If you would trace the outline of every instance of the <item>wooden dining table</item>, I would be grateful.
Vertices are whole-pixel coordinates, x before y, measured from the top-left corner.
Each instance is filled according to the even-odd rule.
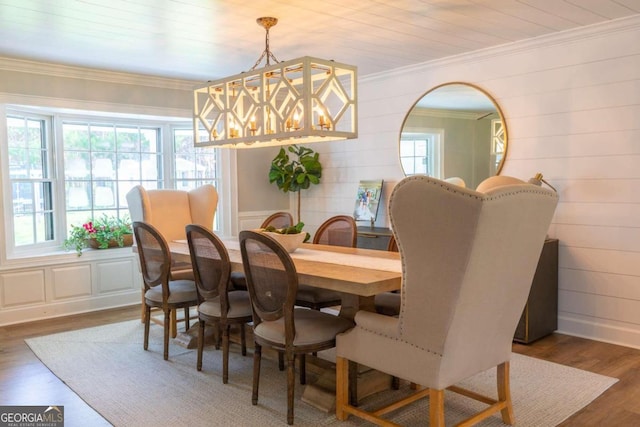
[[[374,310],[374,295],[384,292],[398,290],[401,286],[401,269],[399,253],[376,250],[314,244],[302,244],[291,256],[297,271],[300,283],[315,287],[337,291],[342,294],[342,302],[339,315],[352,319],[358,310]],[[242,259],[237,238],[223,238],[222,240],[228,251],[233,271],[243,271]],[[189,248],[186,241],[174,241],[169,243],[171,254],[175,261],[190,262]]]
[[[400,289],[402,277],[400,255],[396,252],[315,244],[302,244],[291,256],[299,278],[299,282],[311,286],[341,292],[341,303],[339,315],[353,320],[357,311],[362,310],[375,311],[374,298],[376,294]],[[314,383],[307,384],[303,392],[302,400],[322,410],[329,412],[335,409],[335,369],[327,369],[325,362],[333,359],[336,355],[331,350],[320,353],[318,380]],[[378,372],[367,369],[358,370],[357,390],[351,390],[352,395],[361,398],[389,387],[390,377],[381,378]],[[233,271],[243,271],[242,259],[238,240],[234,238],[222,238],[228,252]],[[187,241],[174,241],[169,243],[172,259],[181,262],[191,262]]]

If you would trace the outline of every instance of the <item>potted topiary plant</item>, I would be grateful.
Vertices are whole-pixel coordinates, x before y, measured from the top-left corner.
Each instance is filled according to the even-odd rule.
[[[278,154],[272,161],[269,173],[269,183],[275,182],[279,189],[286,193],[291,192],[298,192],[297,205],[297,218],[300,222],[300,204],[301,202],[300,191],[309,188],[311,184],[319,184],[322,173],[322,167],[319,161],[319,154],[308,148],[303,146],[291,145],[287,149],[281,148]],[[287,151],[295,156],[296,157],[290,157]]]

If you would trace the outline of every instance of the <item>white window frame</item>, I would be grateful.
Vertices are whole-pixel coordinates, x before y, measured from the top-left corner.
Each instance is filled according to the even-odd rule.
[[[418,131],[414,131],[408,130],[401,133],[400,144],[404,141],[412,141],[424,139],[433,141],[432,150],[433,154],[432,158],[431,167],[433,169],[432,173],[427,175],[437,178],[443,179],[442,175],[444,160],[444,153],[442,149],[444,142],[444,129],[425,129],[423,128]],[[407,173],[405,170],[405,176],[414,175]],[[399,149],[401,154],[401,146]]]
[[[15,219],[14,214],[12,181],[10,177],[9,160],[8,135],[8,130],[6,126],[7,116],[24,116],[45,122],[44,136],[47,141],[53,141],[53,118],[49,115],[36,112],[12,110],[2,109],[2,124],[0,129],[4,137],[0,153],[2,157],[1,167],[3,172],[2,174],[3,188],[3,205],[7,210],[3,210],[5,229],[3,234],[6,244],[5,249],[7,253],[20,255],[36,251],[48,251],[57,249],[59,245],[53,240],[21,246],[16,246],[14,233]],[[57,187],[58,189],[57,174],[57,167],[55,159],[55,151],[54,144],[50,143],[46,150],[50,169],[50,174],[48,178],[52,183],[52,201],[54,213],[53,220],[54,235],[56,234],[59,219],[56,209]]]

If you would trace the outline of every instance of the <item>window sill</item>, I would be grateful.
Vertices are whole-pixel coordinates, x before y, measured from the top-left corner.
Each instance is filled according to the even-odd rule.
[[[66,251],[62,250],[39,253],[40,254],[19,255],[5,260],[0,268],[0,271],[5,270],[21,268],[32,268],[36,265],[40,266],[66,264],[84,263],[94,261],[134,257],[136,256],[131,247],[125,247],[121,248],[97,249],[84,249],[80,257],[75,251]]]

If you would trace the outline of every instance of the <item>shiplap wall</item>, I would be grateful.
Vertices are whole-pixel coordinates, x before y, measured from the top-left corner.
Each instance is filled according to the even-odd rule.
[[[400,70],[387,75],[369,76],[359,82],[359,139],[351,141],[313,145],[320,154],[324,169],[322,183],[305,192],[302,203],[304,220],[311,230],[330,215],[353,212],[357,182],[362,179],[384,178],[385,182],[385,204],[392,187],[402,178],[397,149],[400,128],[405,114],[416,100],[430,88],[446,82],[457,81],[474,83],[489,92],[504,110],[509,134],[508,154],[502,174],[527,179],[539,171],[559,190],[560,200],[549,234],[559,239],[559,332],[640,348],[640,19],[635,17],[457,57]],[[386,211],[379,216],[377,226],[389,225]]]

